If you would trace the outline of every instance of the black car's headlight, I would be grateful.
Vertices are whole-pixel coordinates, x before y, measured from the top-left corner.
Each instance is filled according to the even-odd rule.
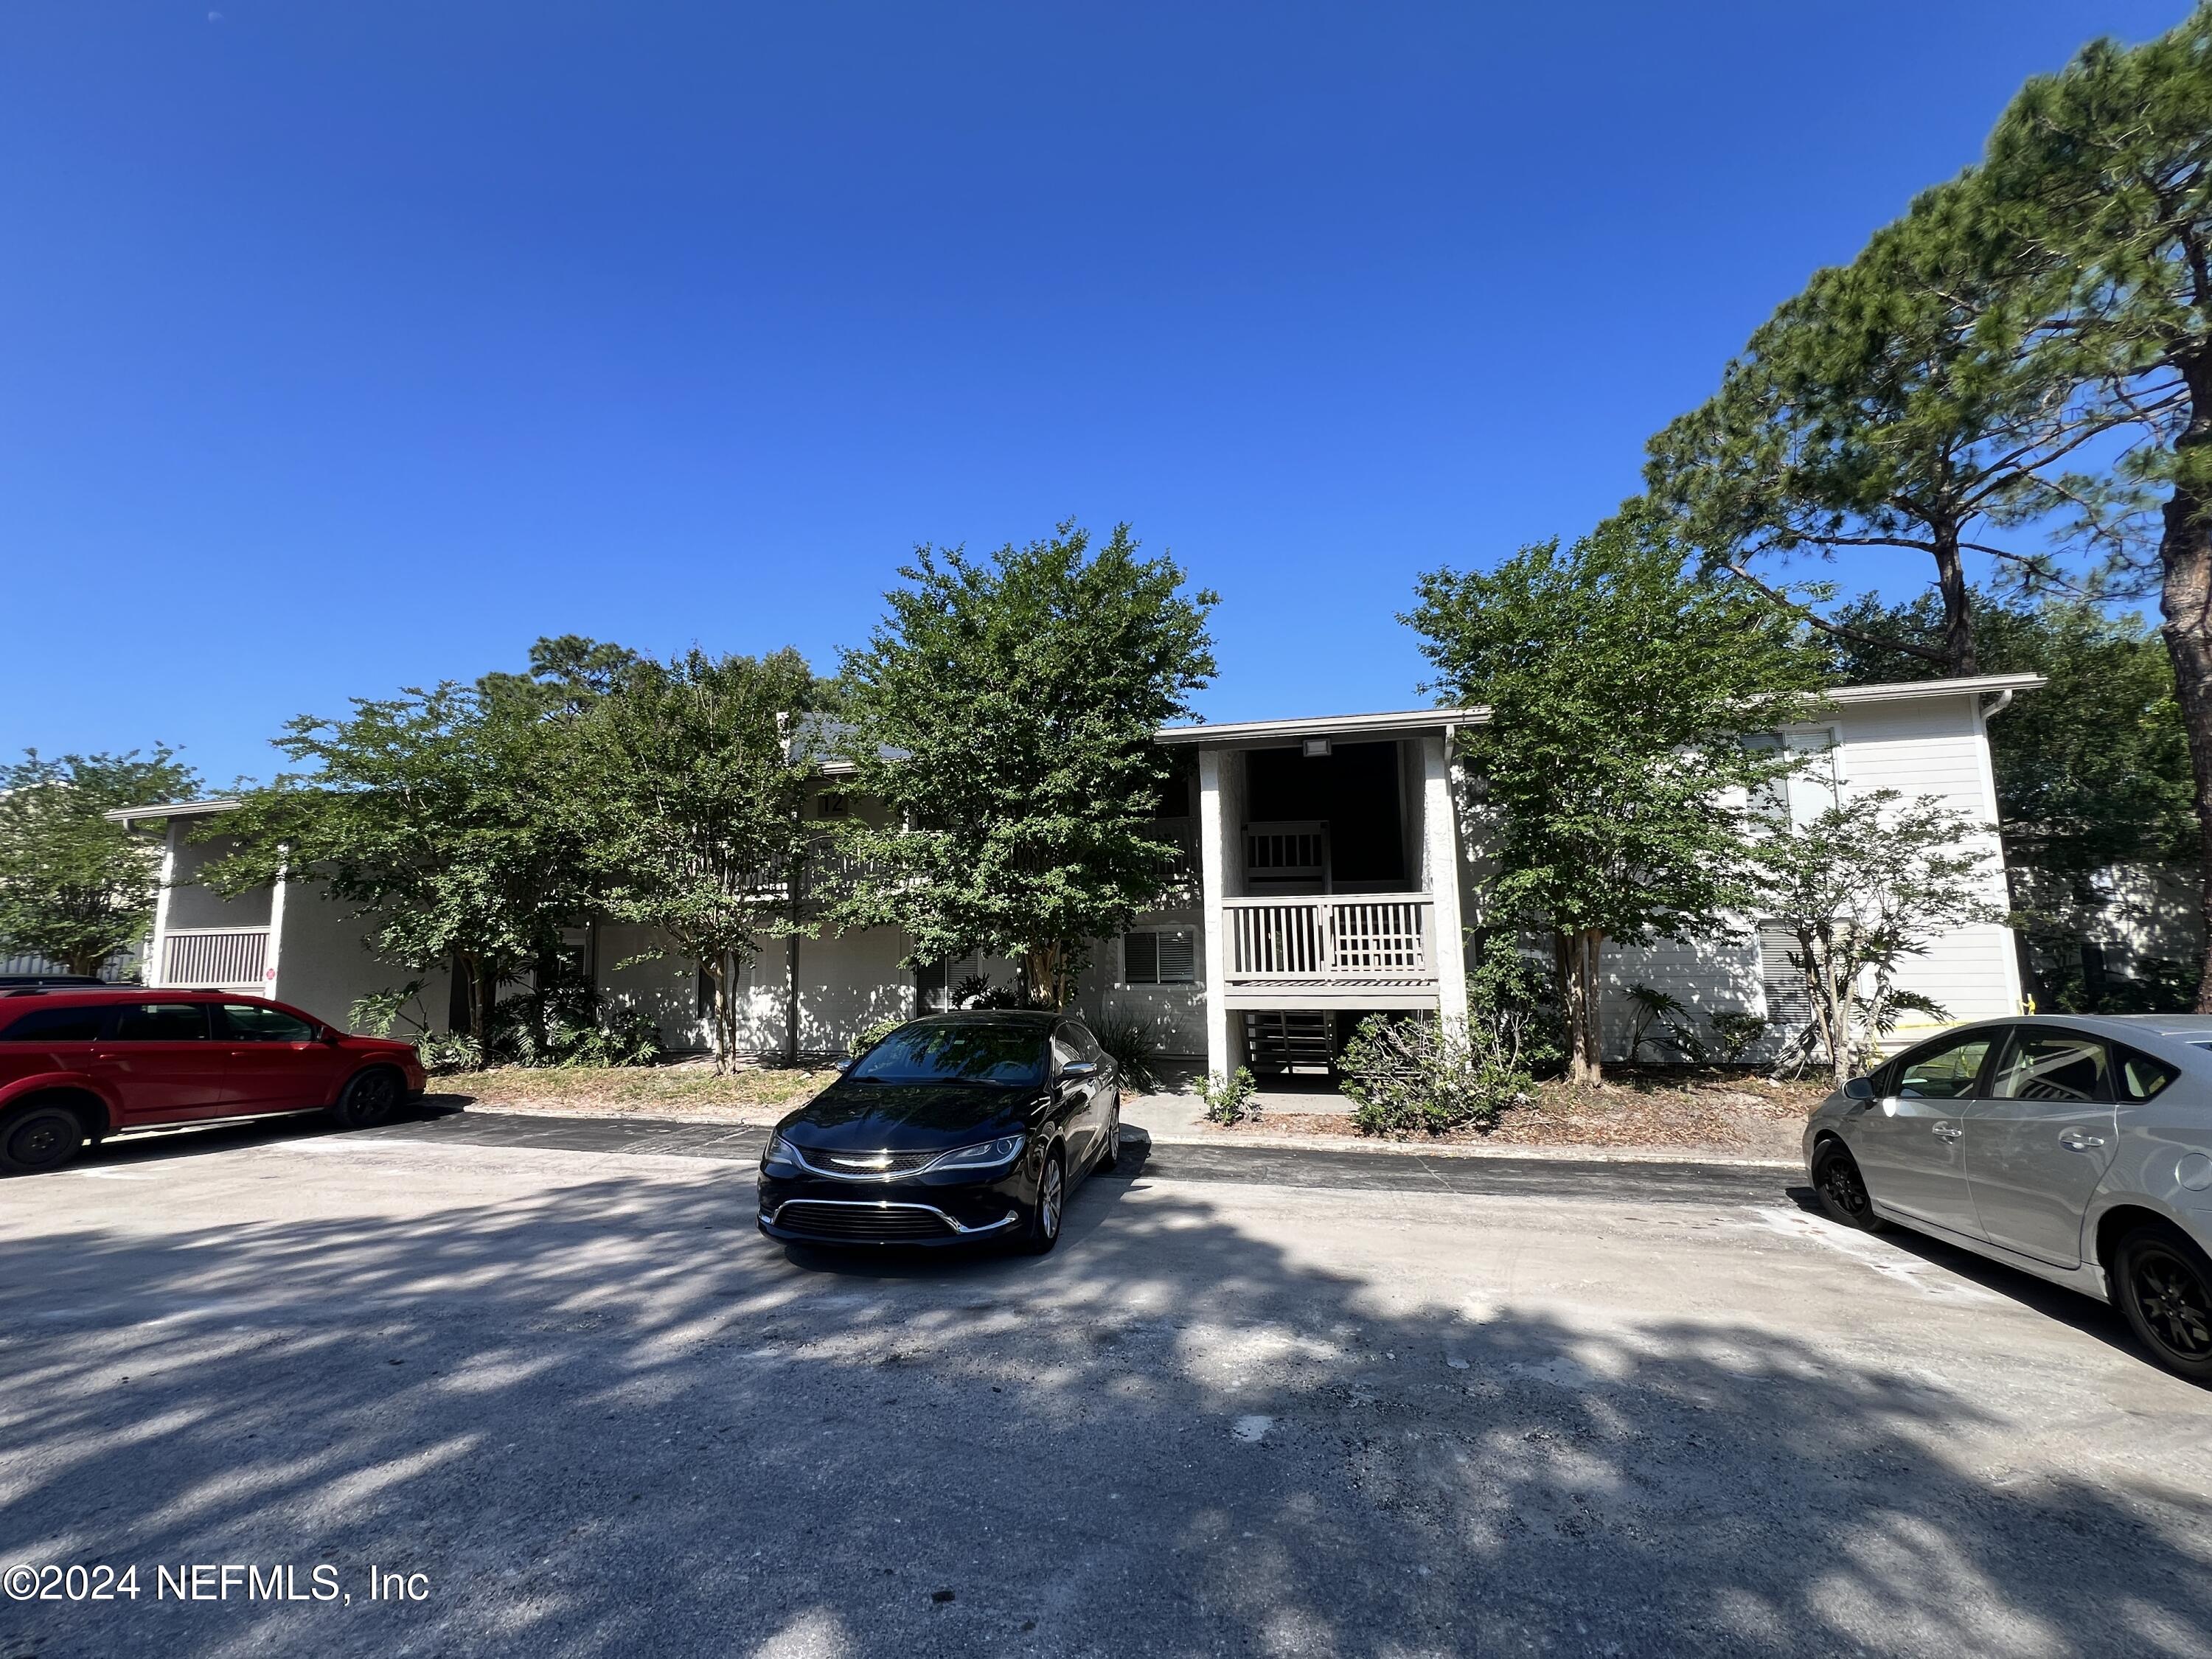
[[[982,1170],[996,1168],[1012,1162],[1023,1150],[1025,1136],[1018,1134],[954,1150],[944,1155],[929,1166],[932,1171],[955,1170]]]
[[[796,1150],[779,1133],[773,1133],[763,1154],[762,1165],[763,1171],[778,1172],[796,1172],[800,1167]]]

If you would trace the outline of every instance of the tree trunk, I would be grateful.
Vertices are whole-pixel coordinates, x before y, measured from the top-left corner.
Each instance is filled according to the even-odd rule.
[[[1855,986],[1851,982],[1852,975],[1835,971],[1832,943],[1830,961],[1822,975],[1826,1002],[1832,1087],[1840,1091],[1850,1073]],[[1846,947],[1855,952],[1855,940]]]
[[[1594,930],[1555,930],[1553,938],[1555,969],[1568,1048],[1567,1081],[1574,1087],[1601,1087],[1603,1080],[1597,1037],[1596,958],[1601,935]]]
[[[1959,532],[1956,526],[1939,526],[1936,530],[1936,547],[1934,555],[1937,568],[1938,586],[1943,605],[1943,645],[1948,674],[1955,677],[1971,677],[1980,672],[1972,634],[1969,591],[1958,545]]]
[[[2194,1012],[2212,1013],[2212,496],[2191,468],[2203,469],[2212,452],[2212,355],[2182,367],[2191,397],[2191,413],[2175,446],[2180,478],[2166,506],[2160,547],[2162,633],[2171,658],[2190,753],[2199,830],[2199,902],[2206,943]]]
[[[1066,965],[1073,953],[1062,941],[1032,947],[1024,954],[1020,969],[1027,998],[1039,1005],[1058,1009],[1065,1007],[1070,997]]]
[[[702,953],[701,964],[713,985],[713,1018],[715,1049],[715,1068],[718,1075],[728,1075],[732,1064],[733,1043],[733,1011],[727,955],[722,953]]]
[[[457,968],[465,975],[466,1001],[470,1035],[482,1054],[487,1041],[488,1021],[496,987],[491,972],[480,957],[464,955],[457,959]]]
[[[1604,937],[1601,930],[1587,930],[1583,940],[1582,970],[1583,980],[1583,1006],[1585,1027],[1583,1035],[1584,1079],[1589,1087],[1601,1087],[1604,1082],[1601,1055],[1602,1011],[1599,976]]]
[[[786,1066],[795,1066],[798,1061],[800,1011],[800,942],[799,934],[794,931],[787,939],[787,960],[788,980],[783,1060]]]

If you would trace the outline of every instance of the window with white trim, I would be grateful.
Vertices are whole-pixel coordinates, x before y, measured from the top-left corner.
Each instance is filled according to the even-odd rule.
[[[1188,927],[1133,930],[1122,935],[1123,983],[1129,985],[1193,984],[1196,982],[1196,931]]]

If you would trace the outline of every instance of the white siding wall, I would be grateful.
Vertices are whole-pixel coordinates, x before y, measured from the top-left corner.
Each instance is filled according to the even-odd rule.
[[[1987,853],[1986,896],[2001,910],[2008,905],[1984,738],[1976,696],[1956,696],[1876,705],[1844,705],[1822,723],[1835,728],[1839,793],[1845,800],[1887,787],[1909,799],[1929,796],[1983,825],[1968,841]],[[1765,1013],[1751,916],[1730,919],[1735,937],[1608,951],[1603,985],[1605,1037],[1609,1055],[1625,1057],[1636,1016],[1628,988],[1640,982],[1668,992],[1699,1013],[1731,1008]],[[2011,931],[1999,923],[1954,930],[1899,972],[1899,984],[1941,1003],[1954,1022],[2019,1012],[2018,961]],[[1894,1046],[1911,1042],[1942,1024],[1908,1015],[1889,1039]]]
[[[799,1048],[804,1052],[843,1053],[850,1039],[882,1018],[913,1017],[915,1000],[914,973],[900,965],[907,949],[904,935],[896,929],[876,928],[800,939]],[[780,1053],[783,1046],[789,981],[783,941],[769,941],[745,975],[741,992],[738,1045],[746,1051]]]
[[[641,1010],[653,1019],[664,1048],[678,1052],[697,1052],[712,1047],[711,1021],[698,1015],[697,963],[658,931],[628,923],[601,923],[595,933],[596,981],[605,1008]]]
[[[1196,963],[1200,982],[1188,985],[1129,985],[1124,980],[1121,939],[1101,939],[1093,945],[1091,962],[1079,979],[1074,1000],[1075,1011],[1094,1022],[1132,1018],[1152,1023],[1160,1031],[1162,1052],[1178,1057],[1203,1057],[1206,1047],[1203,930],[1206,917],[1196,907],[1151,913],[1139,919],[1136,927],[1188,927],[1199,933]]]

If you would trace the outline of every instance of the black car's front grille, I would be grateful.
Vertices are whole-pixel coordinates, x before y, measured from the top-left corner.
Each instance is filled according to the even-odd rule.
[[[924,1168],[942,1155],[941,1152],[907,1152],[839,1150],[828,1151],[799,1146],[798,1150],[807,1165],[824,1173],[854,1177],[884,1177],[912,1173]]]
[[[939,1238],[949,1236],[954,1231],[936,1211],[923,1206],[898,1205],[795,1200],[782,1204],[772,1218],[777,1226],[819,1237],[880,1241]]]

